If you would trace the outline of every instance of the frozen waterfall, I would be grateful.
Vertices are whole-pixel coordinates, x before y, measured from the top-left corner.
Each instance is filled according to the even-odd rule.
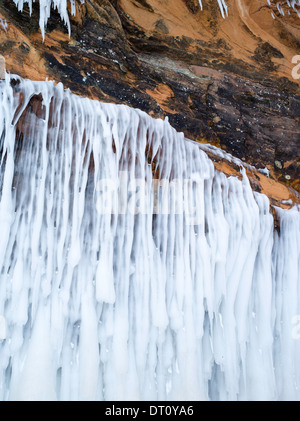
[[[245,171],[241,169],[242,179],[227,176],[215,170],[212,162],[198,144],[188,141],[165,121],[152,118],[140,111],[123,105],[105,104],[76,96],[53,82],[34,82],[7,75],[5,81],[0,82],[0,225],[0,400],[266,400],[300,400],[300,211],[295,205],[291,210],[276,209],[281,229],[276,231],[267,196],[251,191]]]

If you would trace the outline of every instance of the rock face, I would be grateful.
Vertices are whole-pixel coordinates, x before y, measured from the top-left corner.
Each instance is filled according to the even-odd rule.
[[[295,64],[292,60],[295,55],[300,54],[300,21],[295,13],[282,17],[276,9],[268,5],[265,0],[228,0],[228,18],[222,19],[216,0],[203,3],[205,9],[201,12],[198,0],[93,0],[76,4],[77,15],[71,18],[71,39],[55,10],[48,22],[46,37],[43,44],[38,22],[38,5],[34,4],[32,18],[26,8],[21,15],[11,0],[2,0],[0,7],[0,17],[8,22],[6,30],[0,28],[0,52],[6,59],[7,71],[35,80],[56,79],[76,93],[109,102],[122,103],[139,108],[156,117],[168,117],[171,124],[188,137],[201,142],[209,142],[224,149],[246,162],[259,168],[267,168],[270,172],[269,182],[279,181],[276,200],[285,199],[290,195],[278,195],[282,188],[291,193],[290,187],[300,192],[300,92],[299,79],[295,79],[292,74]],[[298,200],[294,191],[294,201]]]

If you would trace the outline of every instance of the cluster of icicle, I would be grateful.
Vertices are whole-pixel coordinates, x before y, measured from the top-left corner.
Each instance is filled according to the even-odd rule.
[[[217,1],[221,14],[224,19],[226,14],[227,16],[228,14],[226,2],[225,0],[217,0]],[[200,9],[203,10],[202,0],[199,0]]]
[[[79,97],[52,82],[36,82],[7,76],[0,84],[0,269],[0,400],[227,400],[300,399],[300,211],[295,205],[291,210],[276,209],[280,230],[275,230],[267,196],[252,191],[244,170],[241,180],[216,171],[211,161],[198,144],[187,140],[164,120],[154,119],[139,110],[122,105],[106,104]]]
[[[44,40],[45,34],[45,30],[51,11],[51,7],[57,9],[62,19],[68,28],[69,36],[70,34],[70,24],[68,12],[68,2],[70,3],[71,9],[71,14],[75,16],[76,10],[75,6],[76,0],[39,0],[40,6],[40,16],[39,23],[43,38]],[[13,0],[17,6],[19,11],[23,11],[24,4],[28,4],[31,15],[32,9],[32,4],[36,0]],[[300,12],[297,6],[300,7],[300,0],[286,0],[286,4],[295,11],[300,18]],[[220,11],[223,18],[228,14],[228,7],[225,0],[217,0]],[[277,1],[276,4],[278,11],[284,16],[284,10],[282,6],[282,2]],[[203,9],[202,0],[199,0],[199,3],[201,10]],[[274,0],[267,0],[268,4],[271,5]],[[82,4],[86,0],[77,0]],[[272,15],[275,19],[275,17],[272,11]]]
[[[275,3],[277,8],[277,9],[281,15],[285,16],[285,14],[284,7],[287,5],[289,9],[287,9],[287,13],[290,14],[290,9],[294,9],[292,10],[297,13],[297,14],[300,19],[300,0],[287,0],[284,2],[281,1],[281,2],[271,0],[267,0],[267,1],[269,5],[270,6]],[[274,19],[275,17],[275,16],[273,12],[271,13]]]
[[[274,0],[266,0],[269,6],[276,5],[276,7],[279,13],[284,16],[285,14],[284,9],[287,5],[288,7],[287,12],[289,15],[292,8],[294,10],[293,11],[297,13],[297,14],[300,19],[300,0],[291,0],[279,1],[281,2]],[[228,15],[228,7],[226,4],[226,0],[217,0],[220,11],[223,18],[225,18],[225,15]],[[203,9],[202,0],[199,0],[199,3],[201,10]],[[275,18],[275,16],[273,12],[271,12],[273,18]]]
[[[71,31],[69,18],[68,11],[68,1],[71,6],[71,14],[75,16],[76,10],[75,4],[76,0],[39,0],[39,6],[40,14],[39,23],[43,38],[44,40],[45,34],[45,29],[49,18],[51,13],[51,7],[56,8],[61,18],[67,27],[68,28],[69,36]],[[28,4],[30,16],[32,12],[32,5],[36,0],[13,0],[17,7],[19,11],[23,11],[24,4]],[[81,4],[85,0],[80,0]]]

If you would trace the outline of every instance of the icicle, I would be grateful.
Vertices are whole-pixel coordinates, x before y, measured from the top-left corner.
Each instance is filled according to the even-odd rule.
[[[6,33],[7,31],[8,25],[6,20],[4,19],[0,19],[0,26]]]
[[[154,119],[142,112],[123,105],[105,104],[76,96],[53,82],[34,82],[7,75],[5,81],[0,81],[0,222],[2,227],[0,245],[0,400],[40,399],[77,400],[241,400],[300,399],[300,209],[295,206],[290,210],[275,209],[281,230],[274,231],[274,222],[266,196],[253,192],[241,162],[231,157],[241,168],[241,180],[217,172],[205,152],[209,148],[188,140],[174,130],[166,120]],[[11,77],[17,80],[17,88],[11,88]]]
[[[40,14],[39,23],[43,39],[44,41],[45,35],[45,30],[51,11],[51,7],[56,8],[66,26],[68,27],[69,36],[71,31],[70,25],[67,7],[67,0],[39,0]],[[13,0],[17,6],[19,11],[23,11],[24,4],[28,4],[30,15],[32,14],[32,4],[36,0]],[[75,0],[70,0],[71,6],[71,12],[74,16],[76,11],[75,6]]]
[[[221,12],[222,17],[225,19],[224,8],[224,0],[217,0],[218,2],[219,7]]]

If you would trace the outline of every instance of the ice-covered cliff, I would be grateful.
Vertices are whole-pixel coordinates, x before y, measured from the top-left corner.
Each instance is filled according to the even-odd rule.
[[[106,104],[76,96],[51,82],[35,82],[7,76],[0,84],[0,225],[0,399],[117,400],[131,399],[150,400],[172,400],[299,399],[300,367],[299,321],[300,317],[300,212],[296,205],[291,210],[275,209],[281,227],[276,231],[267,196],[252,191],[245,172],[241,166],[242,179],[227,177],[214,169],[212,162],[197,143],[187,141],[165,121],[151,118],[143,112],[123,105]]]

